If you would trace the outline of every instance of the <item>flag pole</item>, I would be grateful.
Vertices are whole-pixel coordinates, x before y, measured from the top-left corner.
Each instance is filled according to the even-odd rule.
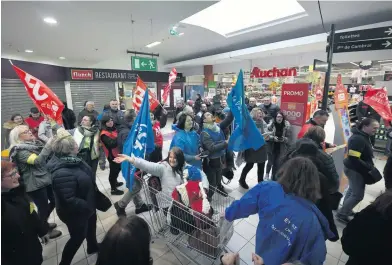
[[[13,60],[9,60],[10,64],[13,66],[14,66],[13,62],[11,61]]]

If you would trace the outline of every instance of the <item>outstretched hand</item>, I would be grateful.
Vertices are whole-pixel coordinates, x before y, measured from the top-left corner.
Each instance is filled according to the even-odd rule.
[[[252,260],[254,263],[254,265],[264,265],[264,261],[263,258],[258,255],[254,253],[252,253]]]
[[[134,162],[134,158],[132,158],[129,156],[124,154],[120,154],[115,158],[114,158],[113,162],[114,160],[114,162],[119,164],[127,160],[128,161],[132,163]]]

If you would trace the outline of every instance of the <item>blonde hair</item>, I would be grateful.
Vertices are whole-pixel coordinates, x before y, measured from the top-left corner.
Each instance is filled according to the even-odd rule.
[[[13,148],[13,147],[22,142],[19,138],[20,134],[23,132],[24,128],[30,129],[29,128],[27,125],[19,125],[12,129],[9,136],[9,139],[10,145],[9,149]]]
[[[263,115],[264,113],[261,108],[257,107],[255,107],[255,109],[254,107],[250,113],[250,115],[252,118],[253,120],[255,117],[257,112],[260,111],[261,111]]]

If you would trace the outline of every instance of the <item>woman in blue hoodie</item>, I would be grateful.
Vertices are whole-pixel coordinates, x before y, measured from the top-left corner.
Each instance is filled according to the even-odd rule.
[[[177,125],[173,125],[172,127],[176,132],[173,138],[171,143],[170,148],[176,147],[180,148],[183,152],[185,157],[186,162],[191,165],[195,166],[201,169],[202,162],[199,154],[200,140],[199,136],[194,128],[194,123],[193,118],[189,115],[185,114],[181,114],[178,119]]]
[[[277,173],[279,177],[277,182],[261,182],[249,191],[239,200],[235,201],[226,209],[225,218],[229,221],[247,217],[258,212],[259,220],[256,235],[256,254],[264,258],[265,264],[272,265],[280,265],[286,262],[298,260],[308,265],[322,265],[325,260],[327,251],[325,242],[327,238],[335,237],[329,229],[328,222],[314,204],[320,196],[320,183],[316,166],[308,158],[298,157],[286,162]]]

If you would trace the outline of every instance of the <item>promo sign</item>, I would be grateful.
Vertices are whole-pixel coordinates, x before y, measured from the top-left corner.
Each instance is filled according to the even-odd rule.
[[[304,103],[286,102],[282,102],[281,105],[281,109],[286,118],[290,123],[292,125],[302,126],[304,122],[305,110]]]
[[[309,83],[301,83],[299,84],[283,84],[281,92],[281,109],[288,121],[293,125],[301,126],[305,123],[306,115],[306,110],[308,99],[309,87]]]
[[[346,89],[342,83],[342,78],[340,74],[339,74],[337,78],[337,84],[335,90],[334,96],[335,106],[335,110],[340,109],[348,107],[348,94]]]

